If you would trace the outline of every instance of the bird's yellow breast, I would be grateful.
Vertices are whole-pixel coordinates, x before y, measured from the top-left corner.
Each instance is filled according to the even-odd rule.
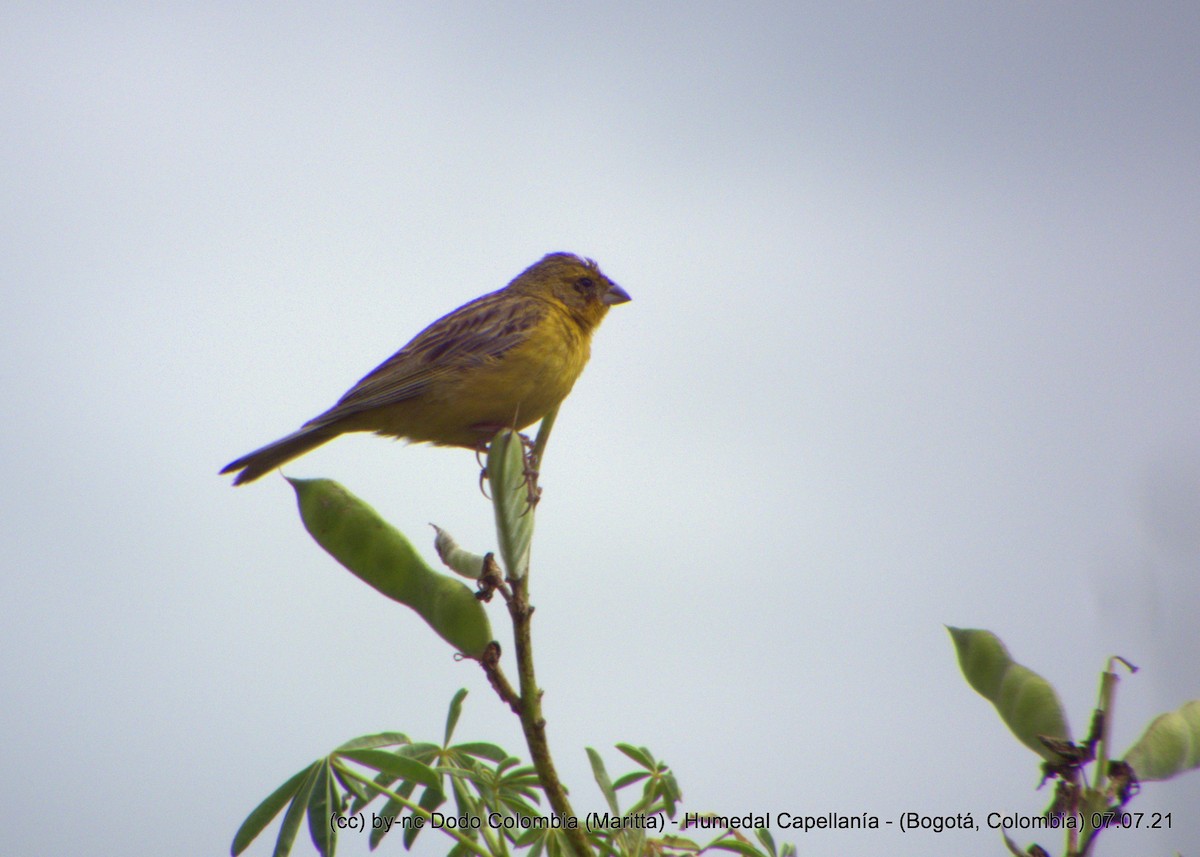
[[[450,373],[434,381],[423,396],[375,411],[370,428],[380,434],[443,445],[476,447],[502,427],[522,429],[541,419],[568,395],[590,356],[590,331],[584,331],[568,314],[553,307],[530,331],[525,340],[499,357]]]

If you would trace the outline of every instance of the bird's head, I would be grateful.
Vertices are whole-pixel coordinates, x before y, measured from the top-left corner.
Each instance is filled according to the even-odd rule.
[[[550,253],[527,269],[509,284],[508,289],[552,300],[563,305],[585,328],[592,328],[601,321],[610,306],[631,300],[627,292],[603,274],[595,262],[569,253]]]

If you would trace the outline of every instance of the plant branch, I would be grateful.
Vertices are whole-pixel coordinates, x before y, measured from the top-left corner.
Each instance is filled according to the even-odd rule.
[[[486,649],[480,661],[490,682],[500,697],[519,717],[534,768],[552,811],[563,823],[563,832],[575,857],[593,857],[586,832],[579,824],[554,766],[546,735],[546,725],[541,706],[542,692],[537,684],[534,667],[531,620],[534,611],[529,598],[529,554],[534,522],[534,508],[540,493],[536,483],[538,467],[557,413],[557,408],[543,418],[536,440],[527,454],[525,440],[512,432],[499,432],[488,448],[487,472],[496,519],[498,542],[507,572],[507,581],[500,581],[496,561],[486,562],[480,591],[500,590],[512,619],[519,689],[513,689],[499,666],[500,646],[494,640]]]
[[[557,416],[558,410],[557,406],[543,417],[539,426],[539,430],[530,454],[530,461],[531,469],[537,471],[540,467],[545,448]]]
[[[499,644],[493,641],[485,651],[480,662],[491,685],[503,702],[507,704],[514,713],[520,716],[521,712],[521,700],[519,695],[508,680],[503,671],[499,666],[500,648]]]
[[[519,716],[534,767],[553,811],[564,820],[576,817],[557,774],[549,749],[541,703],[542,692],[537,685],[534,667],[531,628],[532,609],[528,597],[528,575],[509,581],[514,595],[508,604],[514,627],[514,636],[520,688]],[[590,857],[592,853],[582,826],[563,828],[577,857]]]

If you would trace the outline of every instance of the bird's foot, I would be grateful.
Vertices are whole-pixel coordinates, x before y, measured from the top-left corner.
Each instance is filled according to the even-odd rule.
[[[517,436],[521,442],[523,459],[523,473],[527,488],[528,511],[533,509],[540,499],[542,490],[537,483],[539,474],[538,469],[538,462],[534,447],[534,441],[524,433],[516,432]],[[491,499],[485,487],[485,483],[488,475],[486,462],[483,458],[490,448],[491,436],[486,440],[481,440],[475,448],[477,463],[481,469],[479,479],[480,489],[484,496]],[[491,426],[476,426],[476,430],[491,429]]]
[[[523,449],[524,468],[523,473],[527,487],[528,510],[532,510],[540,500],[542,490],[538,483],[539,472],[538,468],[539,464],[534,447],[534,441],[522,433],[518,433]]]

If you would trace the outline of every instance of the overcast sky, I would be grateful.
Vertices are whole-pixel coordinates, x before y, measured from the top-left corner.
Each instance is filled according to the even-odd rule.
[[[1120,683],[1113,752],[1120,756],[1154,715],[1200,696],[1200,81],[1200,5],[999,2],[926,4],[242,4],[4,4],[0,11],[0,290],[4,487],[0,489],[0,741],[6,854],[221,855],[247,812],[289,775],[347,738],[388,728],[436,741],[454,690],[470,688],[459,738],[494,741],[527,758],[516,722],[471,663],[458,663],[418,619],[347,575],[302,532],[289,486],[276,476],[237,490],[215,472],[230,459],[297,428],[437,316],[504,283],[549,250],[592,255],[634,298],[609,314],[547,452],[534,553],[535,634],[551,744],[578,811],[603,808],[582,748],[599,748],[615,774],[628,769],[613,743],[645,744],[674,767],[689,811],[875,814],[1040,812],[1037,763],[961,678],[943,624],[990,628],[1059,689],[1077,735],[1085,732],[1105,658],[1119,653],[1143,668]],[[288,465],[289,475],[334,477],[371,502],[431,555],[431,520],[479,552],[495,544],[472,455],[354,435]],[[1148,787],[1130,808],[1173,813],[1174,830],[1105,833],[1099,855],[1185,853],[1200,840],[1200,772]],[[928,855],[1003,853],[998,833],[904,834],[892,827],[872,833],[775,833],[809,853]],[[344,835],[339,854],[367,854],[365,837]],[[446,843],[426,833],[419,854],[445,853]],[[250,853],[269,855],[275,828]]]

